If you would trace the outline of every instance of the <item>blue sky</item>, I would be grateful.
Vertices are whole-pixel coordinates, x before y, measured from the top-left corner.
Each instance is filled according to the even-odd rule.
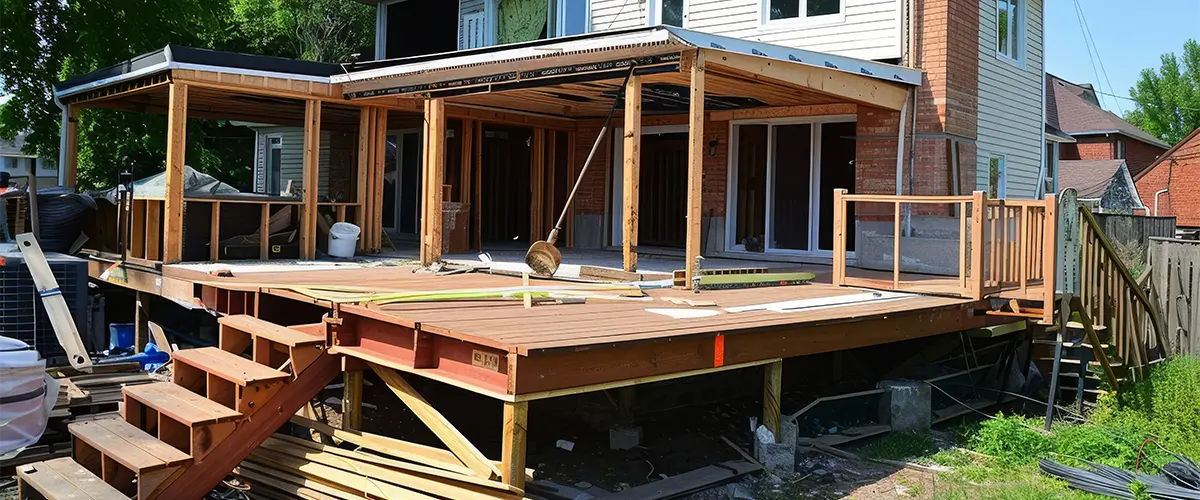
[[[1200,40],[1200,0],[1143,0],[1132,2],[1125,0],[1078,0],[1112,87],[1111,92],[1101,71],[1099,82],[1095,74],[1101,70],[1098,63],[1094,73],[1077,15],[1074,0],[1043,0],[1046,7],[1046,69],[1050,73],[1076,83],[1090,82],[1106,92],[1127,96],[1143,68],[1159,68],[1161,54],[1171,52],[1181,55],[1183,44],[1188,38]],[[1134,103],[1101,95],[1105,108],[1119,114],[1121,110],[1129,110]]]

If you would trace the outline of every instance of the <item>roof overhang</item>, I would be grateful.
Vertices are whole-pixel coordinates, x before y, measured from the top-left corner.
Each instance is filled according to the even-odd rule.
[[[342,84],[347,99],[366,99],[388,96],[447,97],[489,93],[566,83],[590,82],[623,77],[632,67],[639,74],[679,72],[683,52],[698,50],[703,51],[706,69],[728,70],[748,82],[767,81],[805,88],[834,97],[841,101],[899,110],[907,98],[909,88],[920,85],[922,76],[920,71],[888,64],[702,33],[672,27],[657,26],[624,30],[619,30],[426,56],[347,65],[347,73],[331,76],[331,83]]]

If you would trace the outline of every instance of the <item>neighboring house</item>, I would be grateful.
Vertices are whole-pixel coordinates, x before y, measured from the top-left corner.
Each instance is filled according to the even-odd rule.
[[[1090,84],[1076,84],[1047,73],[1046,78],[1046,128],[1063,132],[1074,141],[1055,142],[1059,160],[1105,160],[1124,159],[1132,176],[1136,177],[1168,149],[1169,145],[1101,107],[1095,90]],[[1059,184],[1058,189],[1065,187]]]
[[[1175,216],[1177,227],[1191,229],[1200,228],[1200,128],[1197,128],[1179,143],[1161,155],[1157,161],[1134,177],[1138,191],[1150,215]]]
[[[994,197],[1033,198],[1044,194],[1038,180],[1044,176],[1043,0],[378,0],[376,59],[416,57],[405,62],[431,64],[451,52],[586,33],[662,25],[827,54],[912,67],[923,72],[923,82],[903,112],[842,108],[822,113],[770,114],[711,112],[705,129],[710,158],[705,160],[705,217],[710,218],[706,254],[736,254],[763,247],[763,251],[802,257],[830,255],[830,241],[821,235],[832,227],[830,190],[842,186],[859,193],[934,195],[966,194],[979,189]],[[603,148],[596,161],[607,170],[605,177],[586,177],[575,204],[577,225],[576,246],[620,246],[620,144],[616,139]],[[670,159],[686,148],[686,126],[660,120],[658,126],[643,126],[643,150]],[[806,235],[794,242],[764,236],[765,244],[746,240],[772,233],[767,226],[787,223],[786,231]],[[788,174],[789,188],[775,171],[797,155],[803,159],[803,175]],[[682,246],[678,234],[667,233],[661,238],[641,238],[641,246]],[[532,103],[511,103],[513,111],[537,110]],[[653,226],[650,213],[641,213],[644,228]],[[788,204],[764,205],[772,196]],[[678,170],[679,165],[664,165],[657,171]],[[663,202],[672,207],[682,202],[672,198]]]
[[[253,169],[253,193],[279,195],[287,190],[288,182],[292,182],[292,193],[298,193],[302,184],[303,162],[303,127],[297,127],[235,122],[235,124],[247,126],[256,132],[255,149],[255,161]],[[322,200],[347,201],[351,199],[350,168],[331,168],[331,164],[350,161],[349,150],[355,146],[355,134],[322,130],[318,163],[318,195]],[[344,173],[343,178],[331,178],[331,172]]]
[[[14,183],[22,186],[26,184],[29,175],[35,171],[38,179],[38,186],[42,187],[58,185],[58,173],[54,160],[41,158],[22,152],[25,134],[21,133],[12,141],[6,141],[0,138],[0,170],[9,173]]]
[[[1058,189],[1074,188],[1077,192],[1078,200],[1089,205],[1092,210],[1102,212],[1132,213],[1145,208],[1130,173],[1125,160],[1116,159],[1112,160],[1060,160],[1059,165]]]

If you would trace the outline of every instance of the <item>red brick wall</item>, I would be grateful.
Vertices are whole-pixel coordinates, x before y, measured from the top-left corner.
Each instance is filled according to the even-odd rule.
[[[1065,143],[1060,146],[1060,159],[1065,160],[1101,160],[1114,158],[1113,143],[1112,138],[1107,136],[1092,136],[1088,137],[1076,137],[1076,143]]]
[[[1169,177],[1169,191],[1159,197],[1159,216],[1175,216],[1177,227],[1200,227],[1200,187],[1200,133],[1193,136],[1171,154],[1171,158],[1177,159],[1173,166],[1171,161],[1165,160],[1144,173],[1141,178],[1134,180],[1141,200],[1153,214],[1154,206],[1154,194],[1161,189],[1168,188],[1168,173]]]
[[[1126,145],[1126,162],[1131,174],[1135,176],[1151,165],[1157,159],[1159,155],[1163,154],[1166,150],[1157,146],[1133,139],[1129,138],[1123,138]]]

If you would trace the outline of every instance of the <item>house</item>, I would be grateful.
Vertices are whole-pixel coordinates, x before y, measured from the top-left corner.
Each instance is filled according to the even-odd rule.
[[[484,54],[494,44],[533,43],[545,53],[557,49],[551,39],[664,25],[687,37],[720,36],[700,41],[715,47],[737,42],[807,51],[834,68],[846,57],[914,68],[924,73],[919,85],[902,110],[881,111],[847,106],[790,110],[761,103],[738,103],[765,108],[754,111],[710,111],[705,128],[703,254],[735,257],[772,255],[782,259],[827,261],[833,246],[825,232],[832,226],[831,188],[845,186],[850,192],[931,195],[967,194],[978,189],[994,197],[1035,198],[1045,193],[1038,183],[1044,172],[1042,2],[1037,0],[949,0],[918,2],[893,0],[465,0],[381,0],[377,4],[377,62],[359,66],[373,69],[410,63],[416,67],[461,54]],[[642,185],[656,189],[656,209],[640,212],[639,245],[644,252],[683,248],[685,241],[677,223],[684,209],[686,121],[665,116],[687,111],[682,99],[675,108],[646,109],[647,114],[664,115],[642,121]],[[619,127],[605,141],[575,203],[573,245],[590,248],[622,247],[622,133]],[[518,112],[563,115],[562,108],[512,100],[499,105]],[[484,228],[484,240],[530,239],[526,225],[510,224],[495,234]],[[359,82],[384,74],[378,69],[338,80],[350,86],[383,88]],[[516,142],[529,142],[530,131],[485,131],[492,138],[508,135]],[[917,214],[916,225],[934,230],[940,222],[930,214]],[[657,95],[678,94],[680,87],[657,86],[643,91]],[[419,140],[416,129],[396,134]],[[399,211],[412,204],[388,203]]]
[[[1079,202],[1088,204],[1093,211],[1104,212],[1132,213],[1145,209],[1125,160],[1115,159],[1111,160],[1061,160],[1058,164],[1059,168],[1057,181],[1059,189],[1076,189]]]
[[[0,171],[8,173],[14,183],[18,185],[25,185],[29,176],[36,171],[39,186],[56,186],[59,180],[56,162],[52,159],[47,159],[27,154],[22,151],[27,133],[18,134],[12,141],[0,140]],[[0,96],[0,107],[7,101],[7,96]]]
[[[1150,215],[1161,216],[1176,216],[1176,227],[1188,229],[1200,229],[1200,128],[1198,128],[1173,147],[1165,152],[1152,164],[1134,177],[1139,194],[1145,202]]]
[[[1154,162],[1170,146],[1162,141],[1101,107],[1095,89],[1089,84],[1076,84],[1047,73],[1046,80],[1045,125],[1047,129],[1047,150],[1050,157],[1048,179],[1052,181],[1054,177],[1054,160],[1124,160],[1130,172],[1135,178]],[[1052,192],[1067,187],[1060,184]]]

